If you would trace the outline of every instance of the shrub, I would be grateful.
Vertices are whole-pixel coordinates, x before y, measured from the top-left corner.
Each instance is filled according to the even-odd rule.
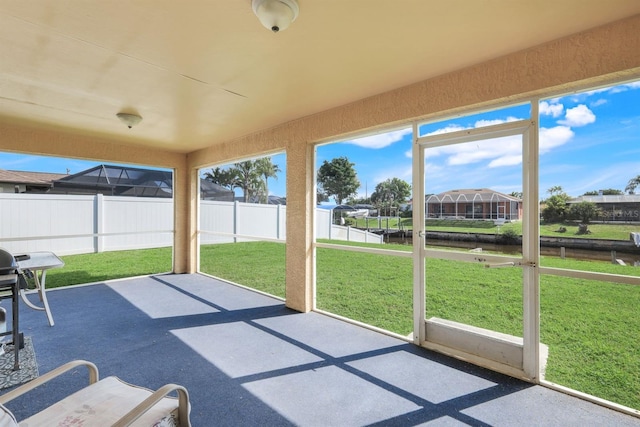
[[[520,236],[513,228],[506,228],[501,232],[500,239],[503,242],[517,242]]]
[[[599,216],[600,214],[600,210],[595,203],[589,202],[581,202],[572,205],[569,211],[569,214],[572,219],[576,219],[581,220],[583,224],[589,224],[591,220]]]

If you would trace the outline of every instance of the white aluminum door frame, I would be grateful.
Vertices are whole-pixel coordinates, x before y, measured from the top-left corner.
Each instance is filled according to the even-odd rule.
[[[497,262],[504,260],[523,269],[523,362],[523,375],[535,381],[539,381],[540,362],[539,357],[540,326],[539,285],[539,218],[538,189],[538,133],[537,120],[523,120],[444,134],[420,137],[418,125],[413,125],[413,230],[414,280],[413,301],[414,327],[413,342],[422,346],[427,342],[426,329],[426,257],[432,257],[446,259],[454,259],[470,262],[481,260],[472,254],[452,253],[448,254],[437,250],[426,250],[425,245],[425,149],[430,148],[517,135],[522,136],[523,233],[522,258],[515,257],[483,256],[482,262]],[[533,100],[531,117],[538,118],[538,107],[537,100]]]

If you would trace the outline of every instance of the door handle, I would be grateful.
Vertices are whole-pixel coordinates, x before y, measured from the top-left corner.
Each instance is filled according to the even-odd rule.
[[[511,267],[536,267],[536,264],[533,262],[505,262],[503,263],[489,263],[485,264],[485,268],[490,268]]]

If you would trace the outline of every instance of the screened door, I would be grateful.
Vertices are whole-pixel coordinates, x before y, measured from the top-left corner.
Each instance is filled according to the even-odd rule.
[[[415,128],[414,165],[414,229],[419,230],[414,241],[415,267],[414,302],[415,340],[427,347],[455,354],[481,364],[504,371],[533,378],[537,376],[538,329],[537,272],[538,249],[531,237],[537,235],[537,192],[535,175],[536,146],[530,133],[533,127],[530,121],[523,120],[503,124],[439,135],[421,137]],[[504,173],[486,177],[476,172],[486,167],[498,167],[505,166]],[[437,167],[437,156],[447,156],[447,167]],[[497,158],[490,154],[507,146],[507,155]]]

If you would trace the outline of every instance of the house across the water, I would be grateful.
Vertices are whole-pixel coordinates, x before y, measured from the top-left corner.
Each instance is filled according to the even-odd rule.
[[[485,188],[480,189],[457,189],[433,195],[426,196],[426,218],[474,219],[515,221],[521,219],[523,210],[520,198],[498,192]]]
[[[636,194],[628,194],[626,195],[602,195],[582,196],[572,199],[567,202],[569,206],[573,204],[584,202],[590,202],[595,204],[600,210],[599,220],[607,221],[635,222],[640,221],[640,195]]]

